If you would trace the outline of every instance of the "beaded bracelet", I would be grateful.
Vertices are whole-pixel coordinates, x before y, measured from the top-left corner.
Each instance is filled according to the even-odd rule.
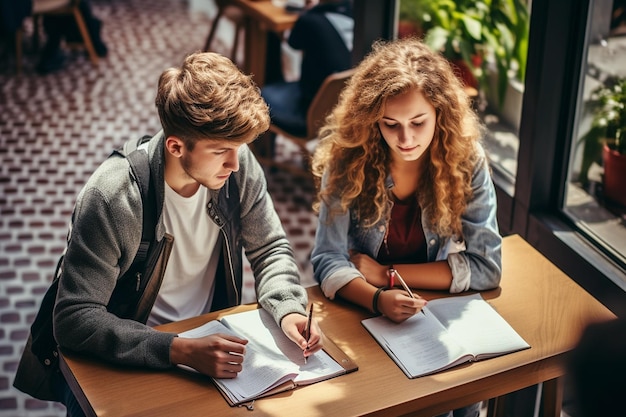
[[[380,315],[381,313],[378,309],[377,305],[379,297],[382,291],[384,291],[388,289],[387,287],[382,287],[378,288],[373,297],[372,305],[372,309],[373,311],[376,315]]]

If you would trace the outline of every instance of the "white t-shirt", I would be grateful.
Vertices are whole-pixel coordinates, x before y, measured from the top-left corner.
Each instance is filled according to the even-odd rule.
[[[175,192],[166,182],[163,215],[166,232],[174,236],[173,247],[158,295],[149,317],[147,324],[152,326],[197,316],[210,311],[214,290],[214,285],[219,253],[215,250],[220,234],[219,228],[206,213],[206,206],[210,198],[208,189],[202,185],[192,197],[184,197]]]

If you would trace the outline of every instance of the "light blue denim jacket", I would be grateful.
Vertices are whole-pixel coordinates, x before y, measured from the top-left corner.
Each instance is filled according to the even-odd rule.
[[[485,156],[476,165],[473,175],[472,182],[473,197],[468,204],[462,219],[463,238],[442,237],[433,232],[430,226],[430,215],[426,209],[422,214],[422,224],[427,244],[427,262],[447,260],[452,272],[453,279],[449,291],[455,293],[470,290],[480,291],[498,287],[501,276],[501,240],[496,217],[497,205],[495,190]],[[311,256],[315,279],[319,282],[326,297],[333,299],[337,291],[353,279],[363,276],[349,259],[349,251],[354,250],[368,255],[375,259],[382,245],[389,219],[385,218],[371,227],[363,227],[353,210],[340,214],[334,214],[332,221],[328,222],[330,209],[328,205],[322,203],[320,207],[318,227],[316,233],[314,249]],[[393,187],[393,180],[389,176],[386,181],[388,188]]]

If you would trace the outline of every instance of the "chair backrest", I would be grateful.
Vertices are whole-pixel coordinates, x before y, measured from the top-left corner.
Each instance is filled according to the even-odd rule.
[[[33,15],[49,13],[50,12],[54,12],[64,8],[74,5],[78,1],[68,0],[32,0],[32,13]]]
[[[311,103],[307,112],[307,140],[316,139],[319,128],[323,125],[325,118],[331,111],[338,102],[339,96],[345,85],[354,72],[354,69],[347,70],[331,74],[326,78],[320,87]]]

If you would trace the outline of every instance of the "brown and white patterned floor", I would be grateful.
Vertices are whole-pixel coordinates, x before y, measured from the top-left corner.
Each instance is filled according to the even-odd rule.
[[[92,0],[94,14],[103,20],[103,38],[109,49],[109,55],[93,67],[82,51],[70,51],[64,69],[42,77],[34,72],[37,56],[31,46],[32,24],[27,20],[22,75],[15,75],[13,53],[6,42],[0,52],[0,236],[0,416],[61,416],[65,414],[63,406],[35,400],[18,392],[12,386],[14,372],[39,303],[50,281],[57,260],[64,247],[67,226],[75,197],[90,174],[112,149],[130,138],[158,131],[159,123],[153,103],[158,76],[167,67],[180,64],[185,55],[202,48],[211,23],[211,15],[191,11],[186,0]],[[310,209],[313,191],[311,183],[279,173],[268,173],[269,189],[303,272],[303,283],[311,284],[309,260],[316,220]],[[292,158],[295,150],[279,141],[277,151],[281,157]],[[248,279],[245,294],[246,301],[254,301],[254,289]],[[220,52],[228,53],[226,36],[213,46]]]

